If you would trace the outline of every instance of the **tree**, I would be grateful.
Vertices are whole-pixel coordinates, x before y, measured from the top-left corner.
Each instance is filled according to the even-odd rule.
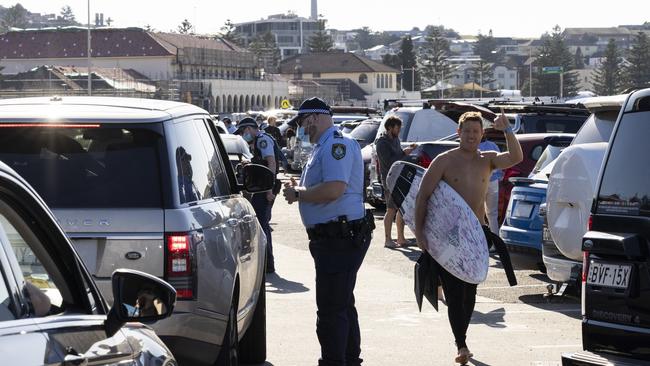
[[[188,19],[184,19],[182,23],[178,27],[178,33],[183,34],[194,34],[193,30],[193,26],[189,21]]]
[[[318,31],[313,34],[308,40],[307,45],[310,53],[321,53],[331,51],[333,48],[333,43],[332,39],[330,35],[326,33],[325,28],[325,21],[321,19],[319,22],[319,27]]]
[[[575,54],[574,61],[574,65],[576,69],[583,69],[585,65],[584,62],[584,57],[580,47],[578,47]]]
[[[501,54],[496,51],[497,45],[496,40],[493,38],[491,30],[489,35],[485,36],[479,33],[477,40],[473,47],[474,54],[479,56],[483,60],[488,63],[496,63],[501,61],[500,56]]]
[[[148,24],[144,26],[144,30],[148,32],[154,32],[157,30],[154,27],[149,24]]]
[[[276,71],[280,61],[280,52],[275,39],[275,37],[272,33],[268,32],[254,38],[249,45],[250,50],[257,58],[259,67],[264,69],[267,73],[271,72],[272,73]]]
[[[451,68],[447,60],[449,51],[449,43],[442,35],[442,29],[439,27],[431,27],[429,32],[425,38],[425,43],[422,47],[419,61],[421,72],[421,76],[429,87],[449,78],[451,72]]]
[[[363,50],[370,48],[374,46],[372,38],[372,32],[370,28],[368,27],[364,27],[360,29],[355,29],[354,32],[356,32],[355,41],[359,44],[359,48]]]
[[[607,46],[604,59],[596,70],[592,74],[593,84],[595,89],[595,93],[599,95],[613,95],[619,93],[623,82],[622,77],[621,59],[620,54],[614,39],[610,39]]]
[[[20,28],[26,28],[28,23],[27,18],[28,12],[21,4],[17,3],[17,4],[11,7],[7,8],[3,17],[0,21],[0,31],[4,31],[8,30],[13,27]]]
[[[61,19],[68,23],[73,24],[77,24],[75,16],[70,6],[68,5],[67,5],[61,8],[61,10],[60,15]]]
[[[629,64],[625,69],[625,75],[626,85],[629,87],[633,87],[643,85],[650,82],[650,42],[646,33],[640,31],[635,37],[632,43],[632,47],[628,55],[627,60]]]
[[[494,64],[487,62],[480,58],[478,64],[474,65],[472,76],[473,82],[479,85],[484,87],[495,82],[496,80],[494,77]]]
[[[400,60],[400,65],[403,70],[403,75],[404,79],[401,87],[406,90],[412,91],[420,89],[420,76],[417,70],[417,60],[411,36],[405,36],[402,40],[398,56]],[[412,85],[414,81],[416,85]]]
[[[559,96],[560,74],[543,74],[543,67],[563,67],[563,90],[562,95],[565,97],[576,95],[578,90],[578,77],[576,73],[571,71],[575,69],[575,60],[565,43],[563,35],[559,26],[554,26],[552,34],[543,36],[544,43],[536,59],[535,64],[537,71],[534,75],[533,85],[534,93],[539,96]]]
[[[236,27],[235,26],[230,19],[227,19],[223,26],[220,29],[219,36],[223,39],[233,44],[242,46],[243,42],[236,31]]]

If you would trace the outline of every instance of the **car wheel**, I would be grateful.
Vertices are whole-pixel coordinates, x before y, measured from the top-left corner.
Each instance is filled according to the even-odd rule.
[[[231,304],[227,325],[221,348],[216,362],[216,366],[239,366],[239,352],[237,319],[236,304]]]
[[[259,298],[255,308],[252,321],[245,333],[240,343],[240,353],[242,362],[248,364],[263,364],[266,360],[266,295],[265,276],[263,275],[260,287]]]

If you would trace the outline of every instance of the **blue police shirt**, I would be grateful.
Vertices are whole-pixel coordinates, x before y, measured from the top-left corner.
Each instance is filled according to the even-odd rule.
[[[498,147],[494,142],[487,140],[482,142],[479,145],[479,150],[482,151],[496,151],[498,154],[500,151]],[[493,171],[493,173],[490,178],[490,182],[501,179],[503,176],[503,172],[498,169]]]
[[[365,210],[363,202],[363,163],[358,142],[342,135],[338,128],[334,126],[325,131],[315,146],[311,156],[304,168],[301,176],[300,185],[308,188],[324,182],[339,181],[344,182],[348,185],[343,195],[335,201],[323,204],[304,202],[299,202],[299,207],[302,220],[306,227],[337,220],[339,216],[347,216],[348,221],[364,218]]]
[[[274,142],[270,136],[266,133],[260,132],[257,138],[256,147],[260,153],[261,157],[264,158],[271,157],[275,157],[274,148]]]

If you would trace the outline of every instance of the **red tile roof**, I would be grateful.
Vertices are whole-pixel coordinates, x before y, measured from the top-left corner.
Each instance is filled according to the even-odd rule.
[[[164,56],[175,56],[178,48],[192,47],[223,50],[228,51],[244,51],[238,47],[220,39],[209,39],[186,35],[167,33],[151,33],[139,28],[131,28],[111,29],[92,29],[91,34],[92,57]],[[87,30],[82,28],[64,28],[54,29],[16,31],[0,34],[0,59],[74,58],[87,57]]]
[[[296,72],[296,68],[299,64],[302,73],[346,73],[369,72],[380,72],[399,73],[400,71],[391,67],[356,54],[339,52],[329,52],[327,53],[301,54],[290,57],[282,61],[280,65],[280,73],[285,74],[292,74]]]

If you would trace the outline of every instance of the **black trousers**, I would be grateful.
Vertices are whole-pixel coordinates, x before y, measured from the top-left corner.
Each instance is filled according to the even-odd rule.
[[[475,306],[477,285],[464,282],[448,272],[441,266],[439,266],[439,273],[448,309],[448,317],[454,336],[457,348],[467,347],[466,342],[466,335],[471,319],[472,314]]]
[[[271,212],[273,202],[269,202],[265,192],[254,194],[251,199],[251,205],[252,205],[258,220],[267,240],[266,259],[266,270],[272,272],[275,270],[274,265],[274,261],[271,230],[270,224]]]
[[[361,364],[360,354],[361,350],[360,345],[361,341],[357,310],[355,306],[354,290],[358,271],[366,254],[371,239],[370,235],[361,245],[355,245],[351,239],[323,238],[317,238],[310,241],[309,248],[315,263],[316,273],[317,334],[321,349],[320,366],[356,366]]]

